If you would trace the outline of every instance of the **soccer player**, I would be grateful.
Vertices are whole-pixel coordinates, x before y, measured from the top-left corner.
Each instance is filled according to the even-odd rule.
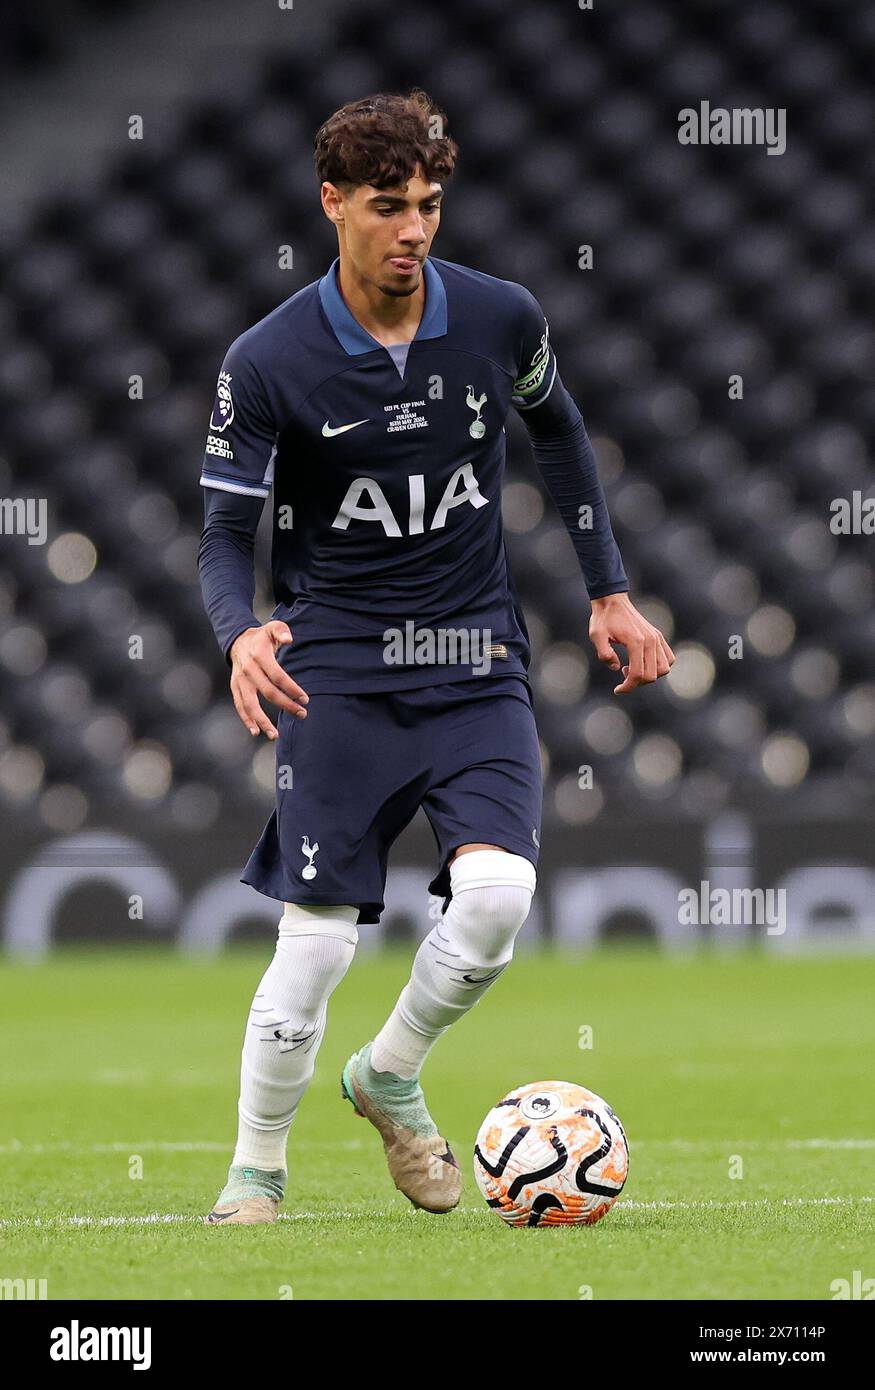
[[[629,654],[615,693],[624,694],[667,673],[674,658],[664,637],[632,605],[585,426],[558,373],[544,312],[527,288],[429,255],[458,151],[430,97],[417,89],[407,95],[380,95],[348,104],[329,118],[316,135],[315,158],[323,211],[337,231],[339,255],[322,278],[297,292],[233,342],[222,365],[204,460],[205,522],[198,559],[205,605],[230,671],[234,707],[252,736],[264,733],[277,747],[277,805],[241,877],[284,905],[275,952],[251,1005],[242,1052],[238,1138],[228,1177],[207,1223],[274,1222],[287,1180],[288,1132],[315,1068],[330,995],[351,965],[360,927],[380,921],[389,848],[422,806],[436,836],[438,869],[429,886],[444,909],[416,952],[409,980],[383,1027],[347,1060],[341,1094],[379,1130],[392,1179],[416,1206],[441,1213],[459,1203],[459,1165],[430,1114],[419,1079],[424,1060],[443,1033],[477,1003],[508,965],[535,891],[542,795],[539,748],[528,677],[529,635],[507,564],[500,516],[507,412],[513,405],[528,427],[536,460],[576,549],[591,603],[589,634],[601,662],[619,671],[618,644]],[[272,489],[275,612],[263,626],[254,614],[254,532]],[[276,727],[259,703],[259,695],[279,709]]]

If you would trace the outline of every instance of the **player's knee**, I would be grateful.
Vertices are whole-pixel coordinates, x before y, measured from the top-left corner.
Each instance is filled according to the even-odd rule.
[[[310,905],[285,903],[283,916],[278,925],[279,941],[296,936],[321,935],[341,938],[354,948],[358,942],[357,921],[359,910],[356,906]]]
[[[452,901],[444,920],[444,929],[449,931],[467,962],[481,967],[504,965],[512,958],[516,937],[529,913],[536,883],[536,872],[529,859],[504,851],[469,851],[459,856],[450,867]]]
[[[280,1020],[289,1017],[297,1029],[312,1028],[327,1000],[346,973],[353,960],[358,940],[356,921],[360,909],[352,906],[314,906],[287,903],[278,927],[278,935],[274,957],[262,980],[260,1007],[274,1012]]]

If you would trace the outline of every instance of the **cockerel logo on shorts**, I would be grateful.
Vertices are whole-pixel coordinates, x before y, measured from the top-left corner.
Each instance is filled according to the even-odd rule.
[[[312,862],[315,855],[319,850],[319,844],[317,842],[310,846],[309,837],[306,835],[302,837],[302,852],[307,857],[309,862],[302,870],[302,877],[307,880],[311,880],[316,877],[318,871]]]

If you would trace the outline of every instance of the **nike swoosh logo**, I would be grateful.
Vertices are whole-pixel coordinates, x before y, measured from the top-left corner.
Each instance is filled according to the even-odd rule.
[[[338,427],[331,427],[327,419],[322,428],[322,435],[327,438],[333,437],[358,427],[363,424],[368,422],[368,420],[363,420]]]
[[[210,1224],[218,1224],[239,1212],[239,1208],[225,1213],[217,1213],[214,1211],[210,1213],[208,1219]]]

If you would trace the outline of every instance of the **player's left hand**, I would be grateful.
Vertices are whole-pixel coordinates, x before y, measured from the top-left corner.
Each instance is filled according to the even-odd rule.
[[[614,689],[615,696],[650,683],[667,674],[676,659],[672,650],[661,632],[646,620],[634,606],[626,593],[619,593],[592,600],[592,613],[589,626],[589,636],[595,647],[599,660],[612,670],[621,670],[625,680]],[[628,664],[621,667],[621,662],[615,650],[615,644],[624,647],[628,655]]]

